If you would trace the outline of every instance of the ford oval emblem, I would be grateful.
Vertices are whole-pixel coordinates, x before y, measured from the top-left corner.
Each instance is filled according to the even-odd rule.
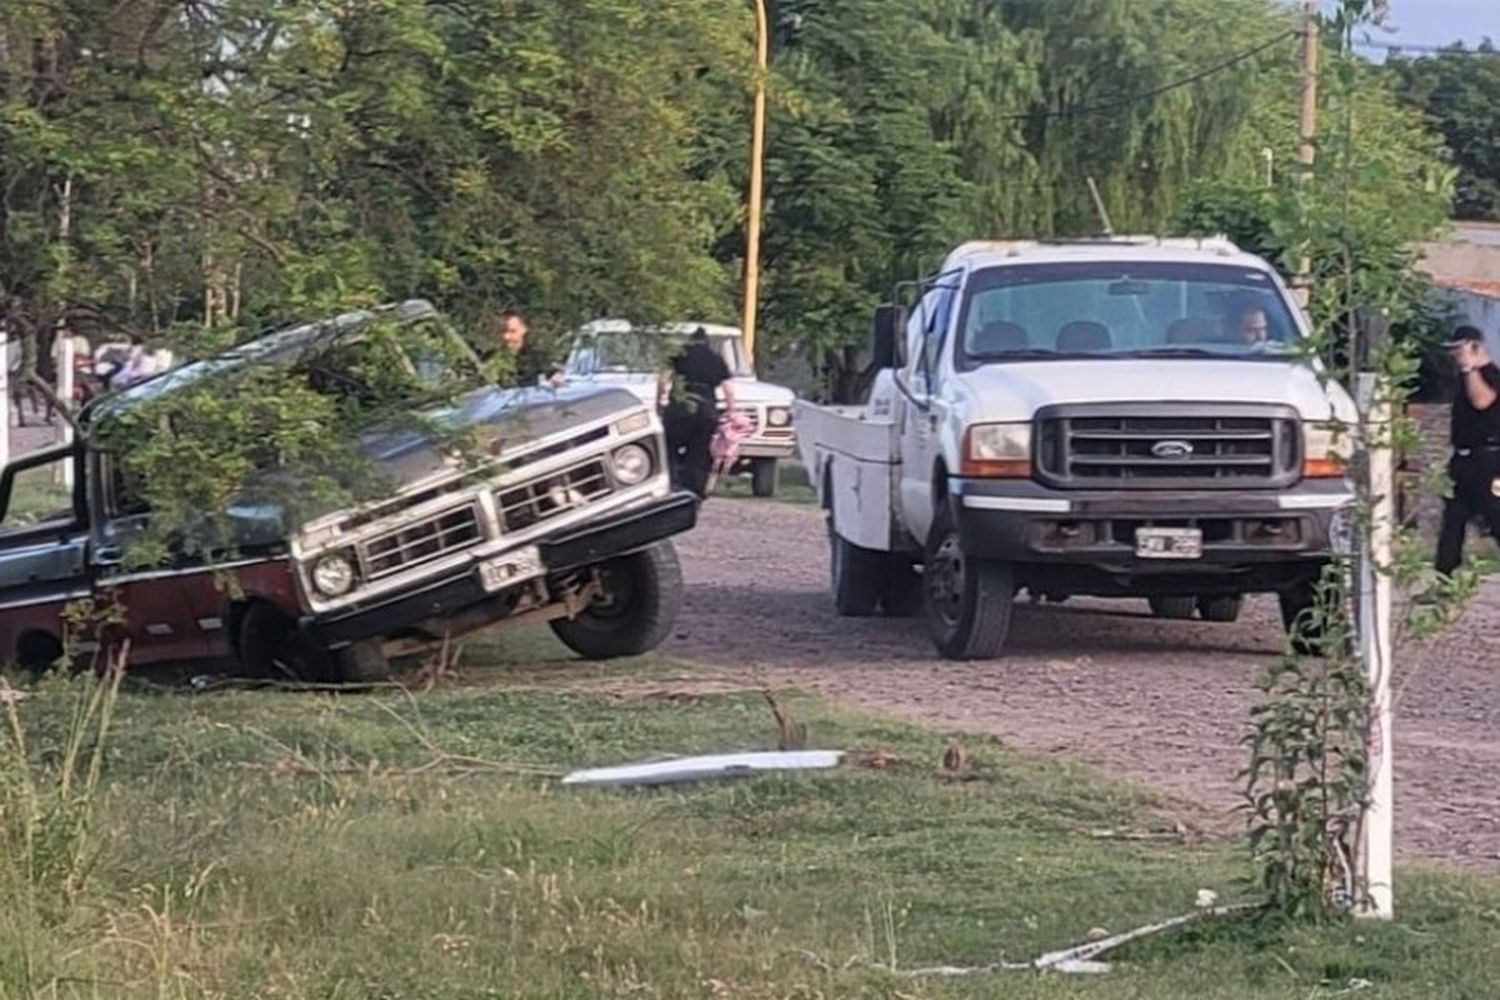
[[[1152,445],[1151,451],[1154,456],[1165,459],[1185,459],[1193,454],[1194,448],[1191,442],[1176,439],[1158,441]]]

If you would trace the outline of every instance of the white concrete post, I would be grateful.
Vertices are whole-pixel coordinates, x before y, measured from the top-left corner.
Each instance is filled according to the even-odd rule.
[[[57,377],[56,392],[64,407],[71,407],[73,402],[75,341],[65,329],[59,329],[55,338],[54,352],[57,366]],[[74,462],[64,461],[57,465],[59,482],[70,490],[74,484]],[[74,438],[73,424],[60,412],[59,443],[71,443]]]
[[[1357,889],[1360,893],[1356,913],[1361,917],[1388,920],[1394,916],[1392,879],[1394,799],[1393,772],[1393,714],[1391,697],[1392,645],[1392,589],[1389,571],[1393,558],[1394,482],[1391,440],[1393,411],[1387,386],[1377,375],[1361,374],[1358,383],[1359,408],[1364,417],[1371,521],[1368,534],[1361,532],[1357,613],[1358,635],[1368,675],[1371,721],[1368,744],[1369,804],[1363,817],[1358,855]]]

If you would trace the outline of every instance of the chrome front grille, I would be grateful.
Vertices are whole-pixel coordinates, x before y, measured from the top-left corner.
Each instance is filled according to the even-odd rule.
[[[403,570],[432,561],[477,543],[484,536],[477,507],[472,503],[462,507],[451,509],[413,524],[360,543],[359,552],[366,580],[376,580]]]
[[[527,529],[593,503],[613,493],[614,487],[603,459],[595,459],[524,484],[496,492],[496,498],[504,530],[514,532]]]
[[[1295,413],[1279,407],[1254,407],[1242,405],[1166,404],[1155,410],[1114,406],[1057,407],[1038,415],[1037,472],[1041,481],[1060,488],[1181,489],[1278,488],[1293,484],[1300,476],[1300,425]]]

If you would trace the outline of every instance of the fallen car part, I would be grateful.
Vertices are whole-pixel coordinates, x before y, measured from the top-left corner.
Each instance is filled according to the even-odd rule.
[[[701,780],[733,778],[778,771],[830,769],[838,766],[843,756],[841,751],[815,751],[757,752],[711,755],[573,771],[562,778],[562,784],[609,786],[661,785]]]

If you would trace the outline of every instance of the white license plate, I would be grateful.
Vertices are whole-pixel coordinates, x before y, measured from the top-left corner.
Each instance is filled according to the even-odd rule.
[[[1137,528],[1136,533],[1136,555],[1141,558],[1162,559],[1196,559],[1202,557],[1202,531],[1195,528]]]
[[[538,547],[532,546],[510,552],[480,564],[479,569],[482,586],[488,591],[497,591],[543,574],[544,570]]]

